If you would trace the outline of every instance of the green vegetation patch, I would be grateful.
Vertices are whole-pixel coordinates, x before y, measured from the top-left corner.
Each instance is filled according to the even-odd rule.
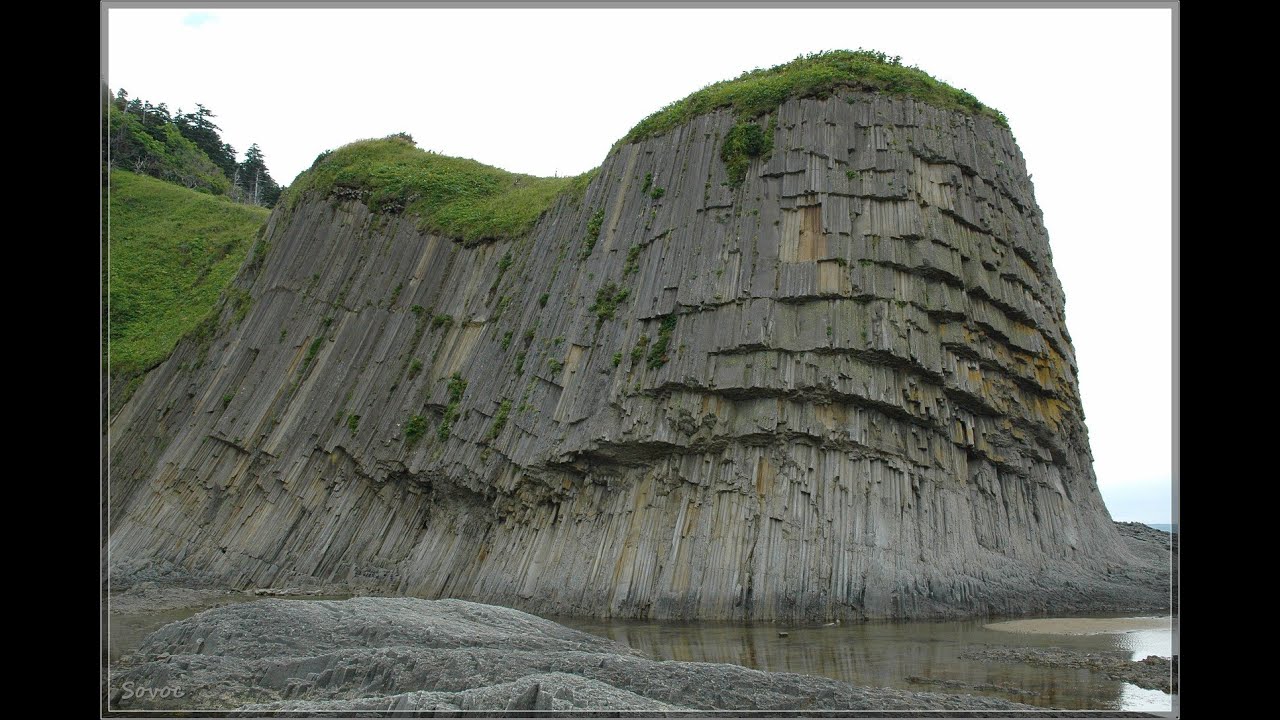
[[[110,216],[108,277],[109,281],[108,360],[112,374],[140,372],[153,367],[169,355],[180,338],[195,331],[206,317],[217,312],[218,298],[234,276],[269,211],[265,208],[237,204],[227,199],[190,190],[146,176],[118,170],[110,172],[109,205]],[[243,301],[236,308],[248,308]]]
[[[437,436],[442,441],[448,440],[451,435],[452,424],[458,419],[460,403],[467,387],[467,383],[458,373],[454,373],[449,380],[448,387],[449,397],[441,424],[437,429]]]
[[[492,423],[489,433],[489,440],[496,439],[505,427],[508,420],[511,407],[511,401],[505,398],[501,403]]]
[[[580,175],[568,178],[566,186],[563,192],[576,203],[580,203],[584,197],[586,190],[591,182],[599,172],[600,166]]]
[[[309,365],[311,361],[315,358],[324,339],[323,334],[314,338],[310,345],[304,358],[304,368]]]
[[[645,350],[649,343],[649,337],[646,335],[642,335],[637,339],[637,343],[631,352],[630,356],[633,365],[638,364],[644,356]]]
[[[735,187],[743,183],[750,163],[753,158],[766,157],[772,152],[773,144],[772,133],[768,133],[752,121],[739,121],[725,136],[721,148],[721,158],[725,163],[730,185]]]
[[[580,256],[582,259],[586,259],[592,252],[598,240],[604,217],[604,210],[602,207],[592,215],[587,226],[583,249]]]
[[[378,211],[401,211],[417,216],[421,230],[456,238],[469,245],[492,240],[517,238],[526,234],[563,191],[580,199],[595,170],[577,177],[543,178],[509,172],[468,159],[451,157],[419,149],[407,137],[393,136],[387,138],[357,141],[318,157],[314,165],[290,186],[288,204],[292,208],[308,190],[328,195],[340,187],[368,192],[368,206]]]
[[[668,315],[661,323],[657,340],[653,344],[649,351],[647,361],[648,367],[656,369],[664,365],[669,361],[668,350],[672,334],[676,325],[676,315]]]
[[[426,418],[421,415],[412,415],[404,426],[405,438],[410,443],[416,442],[424,433],[426,428]]]
[[[632,274],[638,271],[638,258],[642,248],[640,245],[634,245],[629,248],[627,255],[623,271],[624,276]]]
[[[614,319],[617,307],[629,297],[629,289],[620,287],[612,281],[608,281],[598,290],[594,303],[590,306],[589,311],[597,316],[597,325],[602,324],[605,320]]]
[[[841,88],[909,96],[943,109],[963,111],[986,116],[1007,127],[1007,120],[1002,113],[984,105],[968,92],[943,83],[915,66],[902,66],[900,57],[889,56],[881,52],[860,49],[856,51],[838,50],[801,56],[791,62],[770,68],[745,72],[737,78],[712,84],[651,114],[631,129],[618,144],[631,143],[663,134],[692,119],[721,108],[732,108],[740,118],[751,119],[771,111],[792,97],[824,97]]]

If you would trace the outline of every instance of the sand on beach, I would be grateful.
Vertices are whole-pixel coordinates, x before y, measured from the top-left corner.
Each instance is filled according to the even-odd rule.
[[[1078,635],[1124,633],[1133,631],[1169,629],[1172,621],[1170,617],[1094,618],[1050,618],[1017,620],[993,623],[985,625],[985,629],[1019,633]]]

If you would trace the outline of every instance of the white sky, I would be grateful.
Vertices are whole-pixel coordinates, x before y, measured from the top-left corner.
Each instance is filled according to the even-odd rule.
[[[141,98],[191,112],[199,101],[215,112],[224,137],[241,154],[256,141],[277,181],[286,185],[320,153],[358,139],[409,131],[421,147],[533,175],[574,175],[600,165],[610,146],[644,116],[710,83],[820,50],[870,48],[896,55],[1006,113],[1027,162],[1050,237],[1056,269],[1067,294],[1067,324],[1074,342],[1096,474],[1114,519],[1170,523],[1171,439],[1171,11],[1167,9],[466,9],[112,9],[109,13],[107,85]]]

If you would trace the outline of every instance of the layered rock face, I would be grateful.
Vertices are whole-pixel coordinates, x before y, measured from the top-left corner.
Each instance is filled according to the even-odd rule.
[[[1008,130],[990,121],[900,98],[847,92],[786,101],[767,121],[773,153],[752,161],[742,185],[730,183],[720,145],[737,120],[728,109],[704,115],[668,133],[614,149],[581,198],[562,196],[523,239],[468,246],[417,230],[412,217],[371,213],[359,191],[305,197],[294,209],[277,208],[264,230],[265,246],[246,262],[212,338],[186,341],[149,376],[111,424],[110,546],[113,558],[164,558],[238,586],[332,584],[387,593],[480,600],[535,612],[666,618],[828,619],[1167,607],[1167,590],[1131,585],[1123,568],[1135,562],[1109,519],[1093,475],[1063,297],[1023,160]]]

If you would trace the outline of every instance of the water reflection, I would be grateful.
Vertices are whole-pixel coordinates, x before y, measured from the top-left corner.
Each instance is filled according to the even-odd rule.
[[[1172,633],[1166,630],[1141,630],[1114,636],[1117,648],[1128,650],[1132,653],[1132,659],[1139,660],[1151,655],[1166,657],[1171,657]]]
[[[1118,634],[1072,635],[1015,634],[983,628],[986,621],[927,623],[874,623],[833,626],[795,627],[717,623],[685,623],[567,618],[554,618],[563,624],[622,642],[657,659],[733,663],[764,670],[822,675],[862,685],[924,691],[989,695],[1044,707],[1105,710],[1170,709],[1169,694],[1142,689],[1084,669],[1043,667],[1017,663],[991,663],[960,658],[961,653],[987,645],[1014,647],[1062,647],[1086,650],[1128,650],[1137,660],[1150,655],[1170,656],[1171,630],[1147,630]],[[788,632],[788,637],[778,637],[779,629]]]
[[[1172,712],[1172,695],[1157,690],[1145,689],[1128,683],[1122,683],[1120,705],[1127,710],[1138,710],[1162,712]]]

